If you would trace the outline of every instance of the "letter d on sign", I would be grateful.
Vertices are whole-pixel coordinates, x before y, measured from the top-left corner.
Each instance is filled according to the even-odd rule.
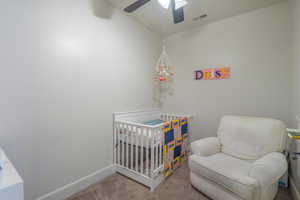
[[[203,73],[200,69],[199,71],[195,71],[194,74],[194,79],[197,80],[201,80],[203,77]]]

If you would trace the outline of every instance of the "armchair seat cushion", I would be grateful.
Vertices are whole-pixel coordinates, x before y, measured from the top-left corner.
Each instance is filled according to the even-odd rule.
[[[192,173],[207,179],[223,187],[237,195],[243,199],[255,199],[258,194],[258,183],[255,179],[250,177],[248,174],[252,166],[252,162],[247,160],[243,160],[227,155],[223,153],[218,153],[211,156],[206,157],[197,155],[190,156],[189,161],[189,166]]]

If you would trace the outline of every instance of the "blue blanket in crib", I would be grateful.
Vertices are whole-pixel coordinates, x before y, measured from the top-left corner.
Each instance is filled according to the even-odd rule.
[[[165,121],[158,119],[154,119],[156,120],[152,120],[143,122],[143,124],[152,126],[160,124],[164,122]]]

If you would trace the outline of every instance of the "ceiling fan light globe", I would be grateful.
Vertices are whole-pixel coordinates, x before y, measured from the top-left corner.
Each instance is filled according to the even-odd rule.
[[[170,3],[171,0],[158,0],[158,1],[163,8],[168,9],[169,9]]]
[[[185,0],[175,0],[175,8],[176,10],[183,7],[187,5],[189,3]]]

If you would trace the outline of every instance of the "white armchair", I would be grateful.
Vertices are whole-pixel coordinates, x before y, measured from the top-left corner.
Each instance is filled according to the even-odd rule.
[[[189,158],[190,175],[192,185],[208,196],[215,200],[271,200],[275,198],[278,187],[278,179],[287,171],[287,163],[284,155],[280,153],[284,150],[286,140],[285,127],[282,121],[263,118],[232,116],[226,116],[222,118],[217,137],[212,137],[199,140],[192,143],[191,146],[193,155]]]

